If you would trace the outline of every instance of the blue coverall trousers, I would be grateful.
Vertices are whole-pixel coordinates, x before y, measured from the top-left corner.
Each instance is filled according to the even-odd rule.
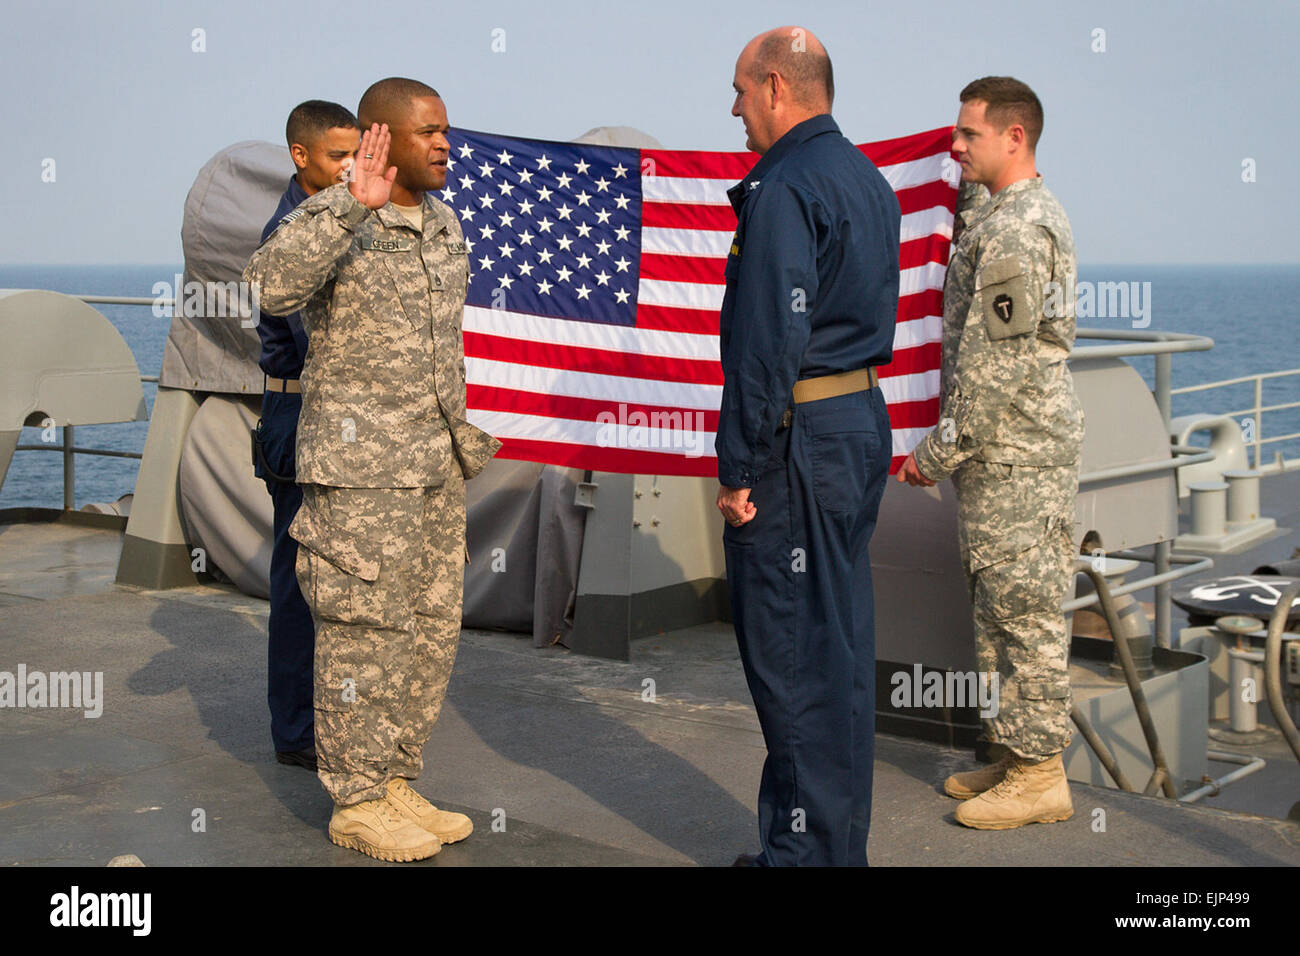
[[[891,429],[880,388],[797,405],[790,427],[777,432],[773,450],[749,496],[757,510],[754,519],[739,527],[726,526],[724,541],[733,620],[745,673],[768,749],[757,801],[763,865],[866,865],[873,768],[875,674],[874,605],[868,549],[891,460]]]
[[[273,501],[273,544],[270,572],[270,610],[268,624],[268,696],[273,744],[277,751],[290,752],[314,748],[313,672],[315,633],[310,610],[301,593],[295,571],[298,547],[288,530],[302,502],[302,488],[296,483],[277,482],[257,468],[257,476],[265,478]],[[268,392],[263,395],[262,418],[263,447],[267,465],[280,476],[295,475],[296,430],[301,406],[300,394]]]

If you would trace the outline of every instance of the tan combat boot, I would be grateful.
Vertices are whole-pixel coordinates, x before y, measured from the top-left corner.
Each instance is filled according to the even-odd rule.
[[[1013,753],[1007,750],[1000,759],[993,763],[975,770],[951,775],[944,781],[944,790],[947,795],[962,800],[970,799],[992,788],[1002,781],[1012,764]]]
[[[405,862],[428,858],[439,852],[441,843],[437,836],[422,828],[405,816],[385,798],[378,798],[347,806],[336,805],[328,829],[330,840],[337,845],[357,850],[378,859],[396,862]]]
[[[391,778],[388,784],[388,800],[424,829],[436,835],[442,843],[453,843],[465,839],[473,832],[473,824],[469,817],[459,813],[440,810],[410,786],[404,778]]]
[[[1061,754],[1036,763],[1016,756],[1003,780],[992,788],[960,805],[955,814],[957,821],[968,827],[994,830],[1009,829],[1036,822],[1057,822],[1071,818],[1073,811],[1069,788]]]

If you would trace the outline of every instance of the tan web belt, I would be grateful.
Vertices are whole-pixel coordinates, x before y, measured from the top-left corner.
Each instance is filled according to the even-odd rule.
[[[802,404],[875,388],[878,384],[878,377],[874,366],[847,372],[801,380],[795,383],[793,389],[793,400],[795,404]]]
[[[300,380],[296,379],[280,379],[267,376],[265,380],[264,390],[284,393],[301,394]]]

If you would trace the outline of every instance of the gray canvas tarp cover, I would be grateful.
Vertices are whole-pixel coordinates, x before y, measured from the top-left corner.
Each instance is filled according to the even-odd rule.
[[[241,142],[221,151],[202,168],[186,199],[182,232],[186,282],[211,283],[215,295],[198,310],[175,308],[165,348],[160,386],[205,393],[204,401],[187,434],[180,472],[182,514],[192,546],[204,548],[211,564],[245,592],[264,597],[268,595],[272,509],[266,486],[252,475],[248,429],[255,421],[264,379],[257,363],[261,345],[254,327],[239,316],[237,282],[294,170],[286,147],[264,142]],[[467,485],[468,536],[472,562],[466,567],[464,625],[531,633],[537,647],[563,640],[571,628],[585,513],[572,502],[581,471],[498,459]]]

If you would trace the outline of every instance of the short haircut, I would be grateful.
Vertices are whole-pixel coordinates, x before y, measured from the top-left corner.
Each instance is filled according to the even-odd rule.
[[[290,112],[286,125],[286,138],[289,145],[299,144],[306,146],[317,141],[322,134],[333,128],[348,128],[359,129],[358,121],[348,109],[336,103],[320,100],[309,100],[298,105]]]
[[[375,123],[394,126],[394,120],[404,119],[410,102],[417,98],[427,97],[442,98],[435,89],[420,81],[399,77],[391,77],[375,82],[364,92],[358,107],[358,115],[364,129],[368,129]]]
[[[1043,128],[1043,110],[1039,99],[1028,85],[1011,77],[988,76],[972,81],[961,92],[959,100],[963,103],[974,100],[986,102],[985,120],[1000,131],[1016,122],[1023,126],[1029,148],[1034,152]]]
[[[768,36],[759,44],[752,63],[751,76],[757,83],[765,80],[769,72],[777,72],[786,79],[796,102],[808,108],[831,107],[834,95],[833,72],[829,56],[814,38],[813,45],[796,51],[792,33],[779,32]],[[802,39],[812,36],[808,33]]]

